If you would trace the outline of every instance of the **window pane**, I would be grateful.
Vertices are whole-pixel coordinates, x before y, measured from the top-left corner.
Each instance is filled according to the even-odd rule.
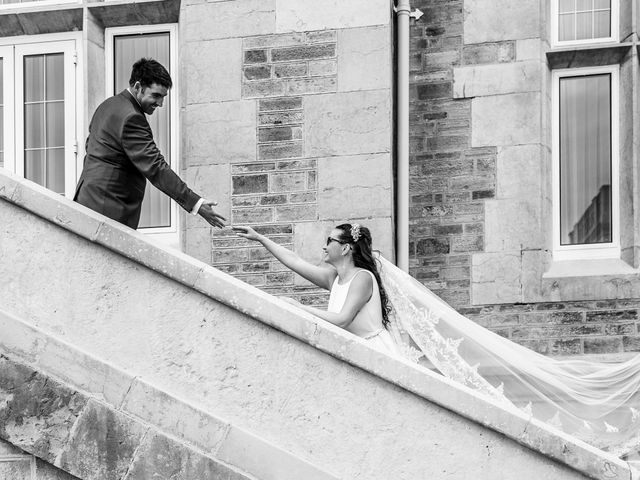
[[[580,13],[576,14],[576,38],[577,40],[593,38],[592,29],[593,14],[591,12],[587,13]]]
[[[44,150],[30,150],[25,152],[25,178],[44,186],[45,184],[46,171],[45,164],[45,154]]]
[[[575,40],[575,16],[572,14],[568,15],[560,15],[559,22],[559,41]]]
[[[576,11],[575,10],[575,0],[559,0],[559,13],[570,12]]]
[[[115,91],[119,92],[127,87],[133,63],[142,57],[148,57],[153,58],[170,70],[169,53],[170,38],[169,33],[153,33],[142,35],[127,35],[114,37],[114,79]],[[139,228],[170,226],[170,198],[148,183],[142,207],[142,211]],[[169,164],[171,164],[170,121],[171,102],[169,97],[166,97],[163,107],[155,111],[152,116],[146,116],[153,131],[155,142]]]
[[[594,7],[597,9],[610,9],[611,7],[611,1],[609,0],[595,0],[595,2]]]
[[[593,8],[593,0],[576,0],[576,10],[579,11],[592,10]]]
[[[34,148],[40,148],[45,147],[45,122],[44,111],[45,107],[44,103],[35,103],[33,104],[26,104],[24,107],[24,124],[25,148],[29,149]]]
[[[64,147],[64,102],[52,102],[46,104],[46,147]]]
[[[45,186],[57,193],[64,194],[65,190],[65,175],[64,152],[64,148],[46,149],[46,163],[47,169],[46,184]]]
[[[598,11],[594,12],[594,38],[605,38],[611,36],[611,16],[610,11],[607,10],[603,11]]]
[[[64,99],[64,57],[62,53],[57,54],[52,54],[46,55],[45,63],[46,65],[46,100],[60,100]]]
[[[611,96],[610,74],[577,77],[560,78],[560,228],[562,245],[588,244],[608,242],[612,242],[611,221]]]
[[[44,100],[44,55],[33,55],[24,57],[24,96],[25,102],[41,101]]]

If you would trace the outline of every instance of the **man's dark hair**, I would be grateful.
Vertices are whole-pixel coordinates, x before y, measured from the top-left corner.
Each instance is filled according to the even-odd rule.
[[[172,87],[172,81],[170,75],[163,65],[155,60],[147,58],[142,58],[135,62],[132,68],[131,76],[129,81],[129,85],[132,86],[138,81],[145,87],[149,87],[154,83],[158,84],[168,89]]]

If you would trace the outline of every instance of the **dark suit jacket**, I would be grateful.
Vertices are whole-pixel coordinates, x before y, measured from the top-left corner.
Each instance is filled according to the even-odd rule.
[[[124,91],[104,101],[96,110],[90,124],[83,170],[76,189],[74,200],[100,213],[134,229],[138,226],[147,179],[155,186],[176,201],[183,208],[191,212],[200,197],[192,191],[188,187],[168,165],[154,142],[151,129],[144,113],[136,100],[128,90]]]

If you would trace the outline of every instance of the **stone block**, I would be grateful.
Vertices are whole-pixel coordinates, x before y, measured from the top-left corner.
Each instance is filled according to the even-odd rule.
[[[275,212],[275,221],[290,221],[294,222],[303,221],[315,221],[318,217],[318,206],[311,204],[304,205],[277,206]]]
[[[521,286],[521,278],[522,270],[520,252],[501,252],[499,253],[477,253],[472,256],[472,304],[476,305],[521,302],[522,295]]]
[[[32,465],[31,467],[32,459],[26,456],[24,460],[3,461],[0,457],[0,478],[8,480],[34,480],[32,476]]]
[[[247,80],[262,80],[267,79],[271,77],[271,67],[267,65],[263,66],[262,65],[258,66],[254,66],[244,67],[243,71],[244,79]]]
[[[333,92],[337,91],[337,81],[335,77],[315,77],[311,78],[291,79],[287,81],[286,92],[289,95],[313,94]]]
[[[230,211],[231,183],[230,164],[214,164],[212,165],[201,165],[188,167],[186,171],[185,180],[192,189],[204,198],[211,201],[216,201],[215,211],[227,218],[229,217]],[[195,217],[192,215],[187,215],[187,225],[190,227],[192,222],[196,228],[203,228],[207,225],[201,217]]]
[[[184,252],[189,255],[207,264],[211,264],[212,240],[211,227],[205,227],[203,228],[188,228],[184,234]],[[228,216],[224,218],[229,218]]]
[[[533,201],[493,200],[486,200],[485,205],[485,252],[496,252],[514,250],[534,250],[542,248],[541,220],[538,204]]]
[[[586,337],[583,339],[584,345],[584,354],[590,354],[616,353],[624,351],[622,337]]]
[[[329,30],[325,29],[323,30],[311,31],[307,31],[305,35],[307,43],[317,43],[336,42],[338,38],[338,34],[337,30]]]
[[[486,96],[538,91],[541,89],[541,76],[542,64],[538,61],[528,61],[494,65],[480,65],[454,68],[453,98],[467,98],[479,96]]]
[[[272,222],[274,219],[274,213],[272,208],[255,207],[257,208],[241,209],[232,209],[232,224],[242,224],[265,223]],[[216,256],[214,251],[214,260]]]
[[[497,197],[501,199],[513,198],[519,200],[533,199],[540,196],[540,192],[542,188],[542,176],[544,161],[544,150],[541,145],[517,145],[498,148],[496,172],[497,171],[496,179]]]
[[[516,40],[516,61],[536,60],[540,61],[542,57],[542,40],[539,38],[532,38],[530,39]]]
[[[420,256],[426,256],[447,254],[451,251],[450,239],[445,237],[443,238],[433,238],[421,239],[416,242],[416,254]]]
[[[251,175],[233,176],[232,179],[233,186],[232,193],[234,195],[256,193],[265,193],[269,191],[268,180],[268,174],[261,174],[259,175]]]
[[[180,398],[162,391],[141,379],[137,379],[130,390],[122,407],[123,412],[131,414],[171,435],[185,440],[199,447],[204,451],[213,452],[217,450],[225,437],[229,427],[227,423],[193,406]]]
[[[513,62],[516,56],[515,43],[510,41],[503,41],[505,42],[487,43],[465,45],[462,50],[463,54],[464,65],[492,64],[509,62]]]
[[[388,90],[365,91],[318,95],[305,97],[305,122],[304,126],[305,144],[305,157],[320,157],[332,155],[353,155],[363,153],[389,152],[391,148],[391,96]]]
[[[64,228],[70,229],[79,235],[90,240],[94,239],[102,223],[108,219],[102,215],[46,188],[27,180],[16,183],[12,198],[12,202],[21,207],[29,210],[44,219]]]
[[[0,458],[8,456],[13,456],[26,455],[24,451],[5,441],[0,438]]]
[[[542,285],[542,279],[544,272],[546,272],[551,261],[551,253],[547,250],[542,248],[537,250],[526,250],[522,251],[522,290],[524,302],[539,302],[548,300],[548,297],[543,294]]]
[[[302,139],[302,129],[298,126],[275,126],[271,127],[263,127],[258,129],[258,138],[259,142],[276,142],[298,140]]]
[[[303,76],[307,75],[307,63],[292,63],[288,64],[274,65],[274,77],[279,78],[304,77]]]
[[[90,399],[76,424],[72,433],[72,437],[60,457],[57,463],[61,468],[84,480],[119,480],[125,476],[134,458],[135,453],[148,429],[149,428],[119,412],[111,409]]]
[[[244,51],[243,63],[246,64],[265,63],[268,59],[268,50],[264,49],[253,49]]]
[[[269,125],[292,124],[298,124],[303,122],[304,118],[302,111],[286,111],[282,112],[278,112],[260,113],[258,117],[258,125]]]
[[[289,192],[305,190],[306,188],[306,182],[307,176],[306,172],[294,172],[290,173],[283,173],[273,174],[271,177],[271,192]]]
[[[185,135],[184,152],[187,166],[200,165],[223,164],[234,162],[256,161],[256,105],[254,101],[231,101],[227,102],[187,106],[183,115],[183,130],[190,133]]]
[[[250,480],[250,477],[241,472],[174,441],[160,434],[151,434],[136,453],[136,458],[123,480],[145,480],[165,478],[176,479],[204,479],[245,480]]]
[[[293,46],[305,43],[305,34],[302,32],[296,33],[273,35],[255,36],[244,38],[244,47],[248,49],[252,48],[273,47]]]
[[[276,21],[276,0],[237,0],[232,2],[208,2],[203,4],[189,5],[183,9],[181,18],[184,22],[185,41],[189,42],[227,38],[237,38],[274,33]],[[215,28],[211,28],[211,18],[215,19]]]
[[[286,82],[279,80],[266,80],[262,81],[255,81],[243,83],[242,88],[242,98],[253,98],[277,96],[283,96],[286,92]]]
[[[302,97],[281,97],[283,98],[261,99],[258,101],[259,107],[259,112],[281,111],[296,110],[300,110],[303,108],[302,101]]]
[[[311,76],[325,76],[334,75],[338,73],[338,60],[331,59],[329,60],[317,60],[308,62],[308,74]],[[339,52],[338,57],[340,58],[341,54]]]
[[[67,444],[76,420],[85,406],[87,399],[59,383],[34,371],[30,368],[12,361],[0,354],[0,437],[17,447],[52,463],[60,455]]]
[[[278,0],[277,5],[276,33],[299,32],[333,29],[342,29],[378,25],[389,25],[391,21],[390,7],[386,0],[353,0],[345,3],[339,0],[325,0],[321,2],[314,0]]]
[[[510,0],[467,0],[464,4],[465,13],[464,20],[464,39],[466,43],[479,43],[510,39],[527,39],[540,37],[541,20],[540,15],[540,3],[536,0],[525,0],[515,3]]]
[[[391,35],[389,26],[380,26],[355,29],[348,29],[340,30],[338,34],[338,91],[368,90],[381,89],[390,89],[392,84],[391,63]]]
[[[263,160],[282,159],[289,158],[302,157],[303,153],[303,146],[302,142],[294,142],[292,143],[261,144],[258,148],[258,159]]]
[[[391,215],[393,205],[392,192],[392,166],[389,154],[372,154],[366,155],[318,158],[318,210],[320,220],[365,218],[370,217],[385,217]]]
[[[161,274],[185,284],[193,286],[203,266],[200,262],[171,248],[150,242],[144,235],[134,231],[114,221],[110,220],[102,224],[95,241],[99,244],[110,249],[117,251],[122,255],[135,261]]]
[[[34,458],[36,464],[37,480],[78,480],[76,477],[64,471],[57,468],[52,465],[42,461],[40,459]]]
[[[0,200],[11,200],[16,189],[20,182],[24,182],[24,179],[8,171],[2,170],[3,175],[0,176]]]
[[[313,60],[323,58],[335,57],[336,53],[336,45],[332,43],[328,44],[306,45],[293,47],[275,48],[271,50],[271,58],[272,62],[288,62],[306,60]]]
[[[283,204],[287,202],[287,196],[285,195],[265,195],[260,198],[259,204],[262,205],[278,205]]]
[[[477,97],[472,100],[472,132],[471,147],[490,146],[504,146],[541,143],[540,106],[540,93],[519,93],[489,97]]]
[[[241,100],[241,84],[239,80],[242,70],[242,39],[223,39],[213,41],[201,41],[188,43],[184,49],[185,55],[183,67],[185,76],[183,84],[184,96],[186,104],[219,102],[233,100]],[[208,84],[212,87],[204,87]]]
[[[246,472],[262,480],[336,480],[337,478],[307,462],[278,448],[262,439],[240,428],[233,426],[215,456],[228,464],[241,466]]]

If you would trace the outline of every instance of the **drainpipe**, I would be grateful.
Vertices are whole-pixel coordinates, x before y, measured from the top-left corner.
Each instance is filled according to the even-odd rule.
[[[410,18],[418,19],[424,14],[418,9],[411,12],[409,0],[397,0],[397,5],[393,8],[397,15],[397,43],[398,47],[397,54],[398,59],[397,72],[397,181],[396,189],[397,203],[396,228],[396,241],[397,251],[396,260],[397,266],[406,272],[409,272],[409,57]]]

